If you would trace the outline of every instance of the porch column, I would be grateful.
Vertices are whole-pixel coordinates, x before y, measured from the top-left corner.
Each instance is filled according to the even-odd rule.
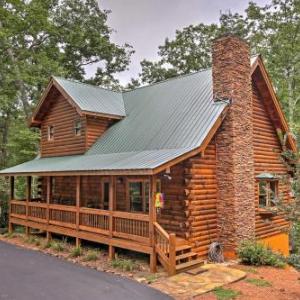
[[[115,176],[111,176],[110,178],[109,193],[109,210],[110,214],[109,219],[109,235],[110,239],[109,250],[109,259],[111,260],[115,259],[115,247],[111,245],[112,240],[113,236],[114,227],[113,212],[114,211],[116,210],[116,198],[115,200],[116,192],[115,194],[116,186],[116,180]]]
[[[52,178],[51,176],[47,176],[46,179],[46,202],[47,206],[46,215],[47,223],[47,227],[46,238],[48,243],[51,239],[51,232],[48,231],[49,222],[50,216],[50,212],[49,208],[51,196],[52,184]]]
[[[150,184],[149,207],[149,233],[150,241],[152,248],[152,252],[150,255],[150,269],[152,273],[156,272],[157,260],[156,250],[155,247],[156,247],[154,222],[158,221],[157,220],[156,210],[155,205],[156,183],[157,177],[155,175],[150,177]]]
[[[78,235],[79,230],[79,226],[80,208],[80,184],[81,176],[76,176],[76,232],[77,230],[76,234]],[[76,237],[76,247],[80,247],[81,241],[79,237]]]
[[[31,176],[27,176],[26,179],[27,184],[26,185],[26,220],[28,220],[29,208],[29,203],[31,199],[31,188],[32,178]],[[25,228],[25,234],[28,235],[29,235],[30,231],[30,229],[27,225]]]
[[[8,227],[9,233],[12,233],[13,229],[12,223],[10,222],[11,206],[11,200],[14,200],[14,176],[10,176],[10,187],[9,204],[9,222]]]

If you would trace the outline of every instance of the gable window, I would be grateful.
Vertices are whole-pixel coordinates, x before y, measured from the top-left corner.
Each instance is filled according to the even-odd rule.
[[[260,180],[259,183],[259,206],[262,207],[272,207],[276,205],[278,201],[278,181],[276,180],[269,181],[265,180]]]
[[[48,141],[50,141],[54,140],[54,126],[53,125],[49,125],[48,128]]]
[[[148,212],[149,210],[149,196],[150,186],[149,181],[130,181],[128,186],[129,192],[130,210],[136,212]]]
[[[76,136],[80,136],[82,132],[82,125],[81,120],[76,120],[74,126],[74,131]]]

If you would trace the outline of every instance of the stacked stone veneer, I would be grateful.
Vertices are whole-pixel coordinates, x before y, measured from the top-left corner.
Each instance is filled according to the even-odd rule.
[[[234,255],[236,247],[241,240],[254,237],[255,233],[255,198],[254,175],[253,144],[252,96],[251,86],[250,61],[249,46],[242,40],[234,36],[224,36],[214,41],[212,52],[213,68],[212,66],[214,102],[225,98],[231,100],[231,104],[224,120],[216,136],[216,172],[218,192],[217,197],[217,208],[219,240],[223,243],[226,256]]]

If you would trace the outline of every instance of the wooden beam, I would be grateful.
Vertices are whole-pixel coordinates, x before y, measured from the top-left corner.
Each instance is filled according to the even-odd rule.
[[[149,180],[150,184],[149,197],[149,231],[150,243],[152,247],[153,251],[150,255],[150,271],[154,273],[156,272],[157,268],[157,263],[156,244],[154,228],[154,221],[155,223],[157,218],[156,213],[155,203],[156,187],[156,182],[157,178],[154,174],[154,176],[150,176]]]
[[[28,219],[29,209],[29,203],[31,199],[31,190],[32,178],[31,176],[27,176],[26,179],[26,219]],[[25,227],[25,233],[27,237],[29,234],[29,230],[30,230],[28,226]]]
[[[110,214],[109,219],[109,235],[110,241],[113,237],[114,227],[114,222],[113,211],[115,210],[116,206],[116,201],[115,197],[116,193],[116,178],[113,176],[110,177],[109,194],[109,210]],[[115,259],[115,248],[113,245],[109,244],[109,259],[111,260]]]
[[[50,210],[49,209],[51,196],[52,184],[52,177],[48,176],[46,178],[46,201],[47,205],[46,214],[47,225],[49,225],[50,214]],[[51,239],[51,234],[48,230],[46,233],[47,242],[49,242]]]
[[[77,233],[79,230],[79,226],[80,208],[80,188],[81,176],[76,176],[76,227]],[[76,247],[80,247],[81,240],[80,242],[80,240],[77,236],[76,239]]]
[[[10,199],[9,204],[9,220],[8,229],[9,233],[12,233],[13,229],[13,226],[10,220],[12,218],[10,217],[11,211],[11,201],[14,200],[14,190],[15,180],[14,176],[10,176],[10,196],[9,201]]]

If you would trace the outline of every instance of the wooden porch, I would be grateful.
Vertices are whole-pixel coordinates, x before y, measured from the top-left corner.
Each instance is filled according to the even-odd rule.
[[[154,206],[154,200],[157,186],[155,176],[149,177],[150,186],[149,193],[149,206],[148,213],[121,211],[116,210],[116,177],[112,175],[109,179],[109,198],[108,209],[89,208],[80,206],[81,192],[81,176],[76,176],[76,205],[52,204],[52,182],[51,177],[46,176],[46,201],[44,202],[39,199],[32,199],[31,185],[32,181],[32,177],[27,175],[26,195],[26,199],[20,200],[15,199],[14,190],[15,181],[13,176],[11,176],[11,192],[9,230],[13,231],[13,224],[21,225],[26,228],[26,234],[29,234],[31,228],[38,229],[47,233],[47,239],[51,239],[51,234],[54,233],[74,237],[76,240],[76,246],[80,245],[81,240],[86,240],[108,245],[109,247],[109,258],[114,260],[115,254],[115,248],[122,248],[144,253],[149,254],[150,258],[150,268],[152,272],[156,272],[157,258],[169,275],[172,275],[179,271],[184,270],[202,263],[197,254],[193,252],[189,243],[185,239],[176,237],[175,233],[169,233],[163,229],[161,225],[157,222],[156,208]]]

